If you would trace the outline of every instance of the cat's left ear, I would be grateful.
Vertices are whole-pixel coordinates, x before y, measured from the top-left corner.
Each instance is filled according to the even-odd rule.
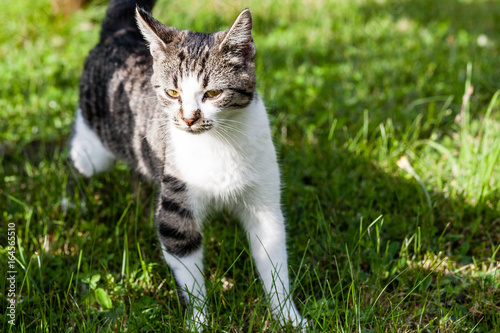
[[[242,11],[237,18],[231,27],[225,34],[223,39],[219,46],[219,50],[222,51],[235,52],[246,57],[254,58],[255,54],[255,47],[251,31],[252,29],[252,17],[250,9],[247,8]]]
[[[176,35],[179,31],[178,29],[165,26],[154,18],[146,11],[138,7],[136,9],[136,19],[138,27],[146,41],[148,42],[150,51],[154,59],[158,60],[165,56],[166,49],[168,44],[173,41]]]

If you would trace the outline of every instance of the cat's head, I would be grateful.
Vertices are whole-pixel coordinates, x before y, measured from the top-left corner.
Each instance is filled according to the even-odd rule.
[[[138,8],[136,14],[138,26],[148,44],[153,60],[153,68],[152,85],[160,101],[170,115],[177,128],[194,133],[200,133],[212,129],[219,122],[232,117],[249,105],[254,97],[256,81],[255,74],[255,48],[251,32],[252,26],[252,18],[250,10],[246,9],[241,12],[232,26],[228,30],[212,33],[200,33],[164,26],[145,11]]]

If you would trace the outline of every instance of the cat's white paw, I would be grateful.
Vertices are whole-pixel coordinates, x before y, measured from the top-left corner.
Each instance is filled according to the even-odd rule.
[[[300,332],[307,332],[307,330],[309,326],[307,321],[298,314],[296,314],[296,316],[292,318],[290,318],[289,323],[290,321],[293,326],[293,327],[299,329]]]
[[[309,326],[307,321],[301,316],[296,308],[293,304],[292,304],[287,307],[287,311],[283,311],[286,309],[283,309],[282,313],[278,314],[280,322],[284,327],[287,323],[291,323],[293,327],[299,329],[300,332],[307,332],[307,330]]]
[[[306,333],[307,332],[309,328],[309,324],[306,319],[303,318],[299,316],[296,319],[296,320],[291,321],[293,326],[293,327],[298,329],[298,332]]]
[[[194,310],[192,315],[190,318],[186,319],[186,330],[190,332],[196,332],[201,333],[207,325],[208,324],[207,320],[206,315],[203,311],[195,310]]]

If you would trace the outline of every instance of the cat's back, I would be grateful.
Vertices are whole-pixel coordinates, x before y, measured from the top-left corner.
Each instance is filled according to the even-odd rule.
[[[151,85],[152,65],[153,61],[146,44],[135,23],[135,1],[113,1],[103,22],[99,42],[90,52],[86,59],[80,82],[79,107],[86,123],[99,138],[104,146],[117,157],[127,160],[133,168],[141,168],[141,164],[147,164],[148,174],[154,174],[158,163],[147,140],[142,140],[150,130],[150,123],[147,119],[153,118],[157,108],[157,102]],[[151,158],[145,159],[138,155],[146,155]],[[147,5],[146,1],[142,1],[143,6]],[[144,160],[149,162],[140,164]]]
[[[141,98],[138,94],[148,94],[151,89],[150,82],[152,71],[152,61],[145,42],[136,25],[135,18],[135,6],[152,9],[155,1],[151,0],[122,0],[110,2],[106,15],[102,23],[99,42],[90,52],[85,61],[83,72],[80,81],[80,107],[84,116],[91,127],[99,127],[102,120],[110,117],[118,111],[130,112],[130,103]],[[100,118],[99,122],[94,120]]]
[[[110,116],[110,112],[116,111],[122,107],[126,107],[132,96],[127,96],[134,92],[129,89],[138,86],[148,93],[152,70],[152,60],[144,43],[132,31],[123,29],[96,45],[86,58],[80,82],[80,107],[88,120],[94,117],[106,118]]]

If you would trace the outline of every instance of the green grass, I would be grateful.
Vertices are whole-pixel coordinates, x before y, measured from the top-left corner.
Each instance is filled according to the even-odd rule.
[[[496,332],[500,326],[500,124],[499,105],[500,3],[492,1],[387,1],[222,1],[159,1],[154,13],[163,22],[184,29],[211,31],[228,27],[244,6],[253,9],[259,90],[268,106],[284,179],[283,201],[288,219],[290,268],[296,302],[310,324],[312,332]],[[107,2],[98,0],[68,18],[53,14],[49,0],[19,0],[5,5],[1,11],[0,60],[0,332],[182,331],[184,320],[173,280],[161,257],[152,220],[154,189],[135,180],[126,165],[120,163],[113,171],[86,181],[69,168],[67,142],[76,108],[78,81],[85,55],[96,42]],[[208,332],[271,332],[279,330],[269,313],[242,230],[229,215],[220,214],[205,226],[206,271],[211,327]],[[16,326],[7,324],[6,310],[7,224],[16,224],[17,293]]]

